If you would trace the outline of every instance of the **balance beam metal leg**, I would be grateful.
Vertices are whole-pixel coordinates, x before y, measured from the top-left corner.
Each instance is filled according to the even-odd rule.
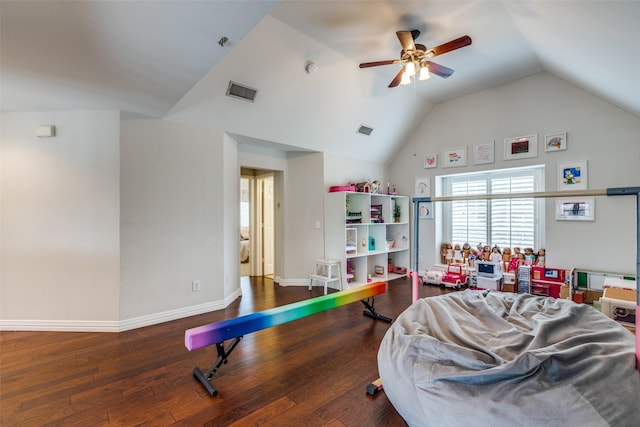
[[[198,367],[194,368],[193,373],[195,378],[199,380],[212,397],[217,395],[217,391],[211,383],[211,379],[214,373],[219,369],[222,364],[227,364],[229,356],[234,349],[242,339],[244,337],[240,336],[234,339],[226,350],[223,343],[216,343],[216,346],[218,354],[218,358],[210,370],[205,373]]]
[[[380,314],[375,310],[374,305],[375,301],[375,297],[370,297],[372,298],[360,300],[367,309],[363,311],[363,315],[379,320],[381,320],[390,323],[392,322],[392,318],[387,317]]]

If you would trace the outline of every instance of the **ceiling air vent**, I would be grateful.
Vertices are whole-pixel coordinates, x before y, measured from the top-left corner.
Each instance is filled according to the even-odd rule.
[[[253,102],[257,94],[257,90],[239,84],[232,81],[230,81],[227,90],[226,95],[228,96],[237,98],[252,102]]]
[[[357,133],[358,133],[369,136],[373,131],[373,128],[362,125],[361,125],[357,131]]]

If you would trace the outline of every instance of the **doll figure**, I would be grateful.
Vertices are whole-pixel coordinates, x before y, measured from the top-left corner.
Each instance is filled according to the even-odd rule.
[[[517,259],[519,255],[521,252],[520,247],[514,247],[512,257]]]
[[[449,244],[445,243],[443,243],[442,242],[440,251],[441,259],[441,264],[446,264],[447,246]]]
[[[516,268],[526,265],[525,255],[523,253],[519,253],[518,255]]]
[[[524,252],[525,264],[526,265],[532,266],[535,262],[535,256],[533,248],[524,248]]]
[[[477,253],[475,249],[470,249],[468,259],[468,264],[470,267],[474,267],[476,258],[477,257]]]
[[[503,271],[508,271],[508,267],[510,262],[512,258],[511,253],[511,248],[507,247],[505,247],[502,252],[502,257]]]
[[[453,255],[453,262],[456,263],[462,263],[463,261],[463,256],[461,246],[458,244],[456,244],[453,249],[454,250]]]
[[[516,272],[519,265],[519,260],[518,256],[523,254],[518,254],[520,255],[516,255],[512,256],[509,262],[507,270],[509,272]]]
[[[493,263],[495,263],[500,267],[502,264],[502,254],[498,246],[494,245],[492,249],[489,257],[489,261]]]
[[[536,261],[535,265],[539,267],[545,267],[545,249],[539,249],[536,257]]]
[[[468,264],[471,248],[469,244],[470,243],[464,243],[462,247],[463,263]]]
[[[453,261],[453,249],[452,244],[448,243],[447,242],[446,257],[446,264],[451,264]]]
[[[491,250],[490,246],[486,245],[485,245],[482,250],[482,260],[485,261],[490,261],[491,251]]]

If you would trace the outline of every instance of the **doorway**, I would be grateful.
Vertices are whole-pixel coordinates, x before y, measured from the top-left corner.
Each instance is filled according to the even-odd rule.
[[[275,220],[274,173],[270,171],[242,168],[240,182],[240,276],[264,276],[273,278],[275,271],[275,239],[274,226]]]

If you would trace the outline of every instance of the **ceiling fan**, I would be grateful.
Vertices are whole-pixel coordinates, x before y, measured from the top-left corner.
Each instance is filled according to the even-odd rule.
[[[402,46],[400,59],[389,60],[361,63],[359,68],[365,68],[384,65],[397,64],[404,64],[402,68],[388,86],[390,88],[411,83],[411,77],[416,77],[420,80],[426,80],[430,78],[431,73],[443,78],[448,78],[453,74],[454,70],[430,61],[430,59],[436,56],[470,45],[472,41],[470,37],[466,35],[430,49],[421,44],[417,44],[414,42],[420,34],[420,30],[412,30],[410,31],[397,31],[396,34]]]

